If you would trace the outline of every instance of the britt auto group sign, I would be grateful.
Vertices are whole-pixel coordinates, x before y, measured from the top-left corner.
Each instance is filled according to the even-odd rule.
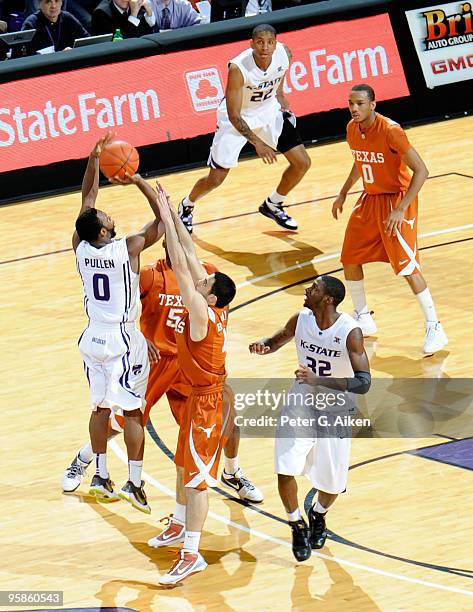
[[[179,52],[22,80],[0,86],[0,172],[86,157],[94,143],[105,130],[115,130],[121,138],[139,146],[185,138],[213,132],[216,123],[215,110],[224,94],[228,61],[249,46],[248,40],[201,49]],[[379,100],[409,95],[388,15],[380,15],[358,20],[321,25],[279,35],[279,39],[292,49],[293,59],[286,78],[285,90],[295,114],[304,115],[346,106],[350,86],[356,83],[367,82],[373,86]]]
[[[406,15],[427,86],[431,88],[441,85],[466,80],[473,78],[473,23],[472,4],[468,2],[451,2],[446,4],[440,4],[424,8],[406,11]]]

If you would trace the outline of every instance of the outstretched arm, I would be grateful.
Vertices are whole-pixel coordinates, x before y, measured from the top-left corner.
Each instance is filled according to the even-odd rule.
[[[187,259],[178,237],[167,196],[162,187],[158,184],[157,193],[157,199],[162,221],[165,227],[166,244],[168,253],[171,261],[173,271],[176,276],[183,301],[189,313],[190,336],[193,341],[198,342],[204,339],[207,335],[208,321],[208,306],[206,300],[196,289],[187,263]]]
[[[158,182],[157,185],[157,189],[163,189],[162,190],[166,197],[176,232],[183,251],[185,255],[189,271],[192,277],[194,284],[207,276],[207,272],[197,256],[194,243],[189,233],[182,222],[173,206],[169,195]]]
[[[124,180],[113,180],[114,183],[127,184],[134,183],[147,199],[150,206],[155,216],[155,220],[149,223],[138,232],[127,237],[127,246],[129,254],[133,258],[138,257],[141,252],[156,243],[164,234],[164,226],[161,220],[159,208],[157,204],[157,192],[138,174],[132,175],[128,175]]]
[[[114,136],[114,132],[108,132],[105,136],[97,141],[89,156],[85,173],[83,178],[82,187],[81,207],[78,216],[89,208],[94,208],[98,193],[99,183],[99,158],[104,146],[113,140]],[[75,252],[80,241],[80,238],[75,230],[72,237],[72,245]]]
[[[270,337],[261,339],[261,340],[254,342],[249,345],[249,349],[250,353],[262,355],[266,354],[273,353],[289,342],[294,337],[299,313],[296,313],[288,320],[285,326]]]

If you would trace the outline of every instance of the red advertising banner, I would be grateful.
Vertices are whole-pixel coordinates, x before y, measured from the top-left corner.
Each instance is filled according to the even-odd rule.
[[[105,130],[113,129],[123,139],[139,146],[211,133],[215,127],[215,110],[224,93],[228,60],[249,46],[248,40],[201,49],[179,52],[22,80],[0,86],[0,172],[86,157],[92,145]],[[379,101],[409,95],[400,59],[388,16],[384,14],[352,21],[320,25],[280,35],[279,40],[292,48],[293,60],[287,75],[285,88],[293,111],[299,116],[346,106],[350,85],[359,82],[368,82],[374,87]]]

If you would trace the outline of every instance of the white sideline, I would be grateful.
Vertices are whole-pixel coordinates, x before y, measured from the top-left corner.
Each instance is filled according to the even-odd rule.
[[[284,273],[305,267],[314,264],[338,258],[340,257],[340,252],[326,254],[321,256],[317,256],[312,259],[261,275],[237,284],[237,289],[277,276]],[[438,230],[418,235],[418,239],[469,229],[473,228],[473,223],[464,225]]]

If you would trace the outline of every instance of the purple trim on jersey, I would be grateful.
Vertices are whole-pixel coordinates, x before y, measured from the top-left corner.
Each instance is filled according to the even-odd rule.
[[[90,388],[90,380],[89,369],[85,362],[83,362],[84,369],[88,382]]]
[[[123,273],[123,277],[125,289],[125,305],[123,317],[121,322],[128,322],[128,317],[131,304],[132,296],[132,285],[130,269],[130,262],[125,262],[122,267]]]
[[[208,163],[207,165],[214,169],[226,169],[216,163],[211,154],[209,156]]]
[[[85,285],[83,277],[79,266],[79,262],[76,255],[76,267],[79,274],[81,278],[81,281],[83,285],[84,296],[83,301],[85,312],[88,318],[90,319],[90,317],[88,311],[88,299],[86,295]]]
[[[132,287],[131,270],[131,266],[129,262],[126,263],[126,268],[128,284],[129,289],[128,306],[127,314],[129,314],[132,302]],[[127,319],[128,321],[128,316]]]
[[[127,349],[125,353],[122,357],[122,361],[123,373],[119,380],[120,385],[128,392],[135,397],[141,399],[141,396],[133,391],[132,390],[129,384],[129,374],[131,367],[129,360],[130,350],[130,345],[131,339],[127,332],[123,323],[120,323],[120,329],[123,340]]]
[[[126,276],[125,267],[125,263],[123,263],[122,268],[123,273],[123,277],[125,292],[124,294],[125,298],[124,311],[122,319],[122,322],[126,321],[125,320],[127,308],[127,300],[128,302],[127,293],[128,288],[127,287]]]

